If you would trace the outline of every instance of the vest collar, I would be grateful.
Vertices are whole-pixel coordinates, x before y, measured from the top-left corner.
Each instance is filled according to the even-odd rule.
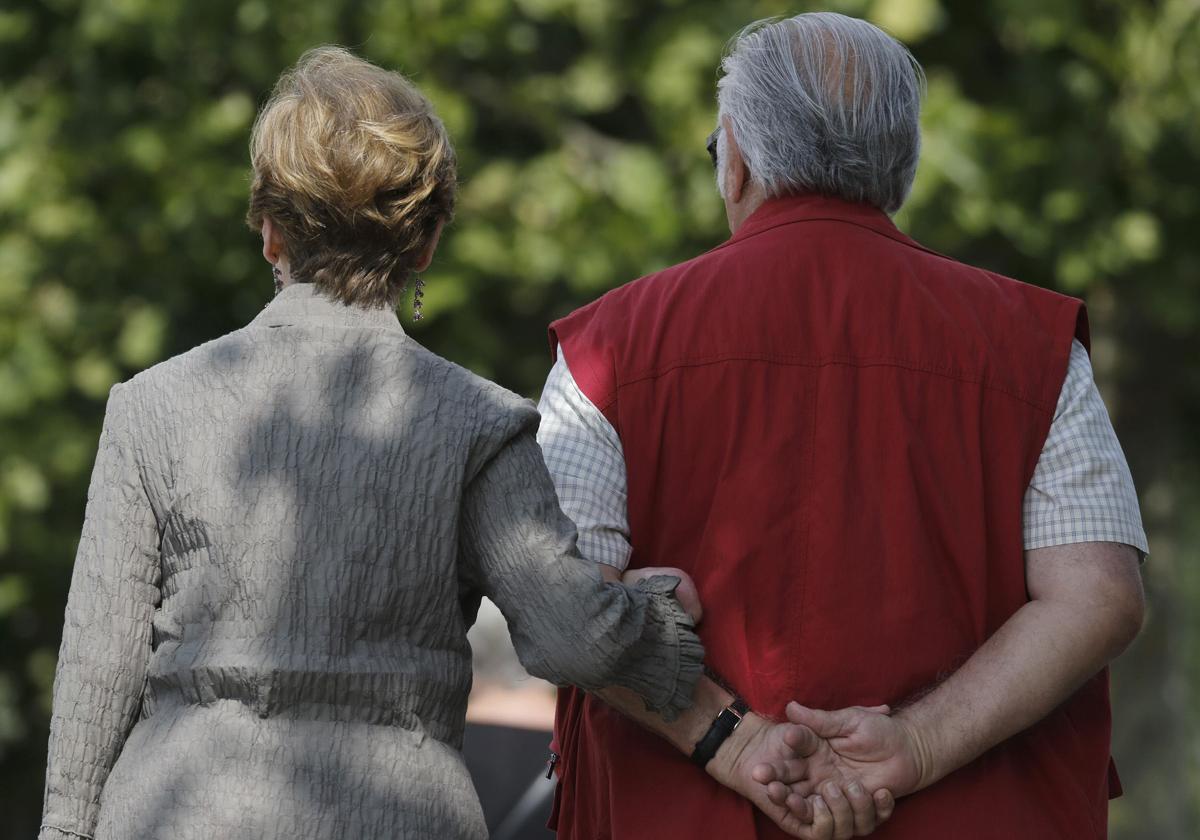
[[[389,307],[370,308],[345,305],[328,297],[310,283],[296,283],[284,287],[250,323],[255,326],[274,327],[308,324],[348,327],[373,327],[404,333],[394,309]]]
[[[776,197],[764,202],[729,239],[729,243],[737,242],[782,225],[806,221],[839,221],[865,228],[907,245],[927,250],[899,231],[887,214],[873,206],[822,195],[806,193]]]

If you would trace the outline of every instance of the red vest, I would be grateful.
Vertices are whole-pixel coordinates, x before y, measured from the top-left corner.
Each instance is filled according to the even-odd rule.
[[[711,665],[761,713],[781,718],[790,698],[816,708],[903,703],[952,673],[1027,600],[1023,566],[1022,501],[1050,426],[1074,337],[1088,341],[1081,302],[953,261],[916,244],[876,209],[812,195],[774,200],[761,207],[728,242],[697,258],[628,284],[551,326],[551,344],[562,347],[578,385],[620,433],[626,464],[633,567],[675,565],[694,576],[706,611],[700,630]],[[1110,712],[1105,671],[1043,721],[930,788],[902,800],[879,840],[1104,838],[1110,789]],[[785,836],[749,804],[717,784],[668,745],[593,699],[571,690],[560,693],[556,734],[560,781],[553,823],[564,840],[607,838],[780,838]]]

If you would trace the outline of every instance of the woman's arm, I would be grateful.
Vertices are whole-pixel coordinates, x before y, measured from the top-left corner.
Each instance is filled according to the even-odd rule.
[[[101,793],[137,714],[150,652],[152,615],[159,598],[158,530],[138,466],[125,390],[116,385],[111,392],[89,491],[86,513],[72,578],[55,681],[41,839],[49,840],[65,836],[92,837],[97,820]]]
[[[590,691],[614,684],[632,690],[643,698],[647,708],[670,720],[688,706],[701,671],[703,650],[690,621],[663,578],[641,582],[638,589],[603,581],[595,564],[581,558],[575,547],[575,527],[562,512],[531,427],[517,434],[481,469],[467,489],[463,503],[461,529],[463,560],[474,583],[497,604],[507,620],[518,657],[530,673],[559,684],[574,684]]]

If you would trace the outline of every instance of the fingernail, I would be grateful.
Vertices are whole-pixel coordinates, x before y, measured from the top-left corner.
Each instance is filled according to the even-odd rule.
[[[855,782],[850,785],[849,789],[851,794],[855,796],[860,796],[864,794],[864,790],[861,784]]]
[[[835,785],[830,785],[825,795],[831,800],[838,800],[842,798],[842,791]]]

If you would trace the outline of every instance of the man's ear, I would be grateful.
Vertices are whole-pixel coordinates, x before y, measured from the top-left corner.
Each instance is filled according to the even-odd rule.
[[[741,153],[734,134],[730,118],[726,114],[722,119],[722,131],[724,135],[722,149],[724,156],[722,163],[724,178],[724,188],[727,199],[734,204],[740,203],[749,181],[749,169]]]
[[[264,216],[261,231],[263,242],[263,256],[270,264],[275,265],[279,260],[284,251],[284,241],[282,233],[276,224],[268,217]]]
[[[426,270],[431,263],[439,243],[440,239],[445,223],[445,218],[439,220],[429,240],[418,256],[417,260],[412,269],[418,273]]]

